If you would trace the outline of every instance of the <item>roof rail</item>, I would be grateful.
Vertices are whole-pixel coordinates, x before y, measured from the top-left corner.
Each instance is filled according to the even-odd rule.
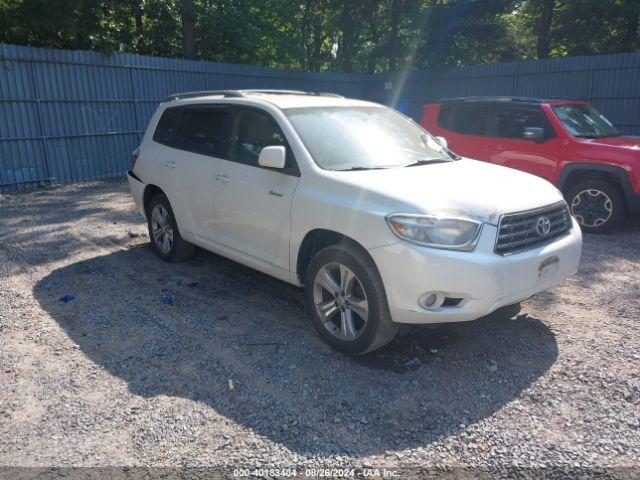
[[[530,97],[508,96],[470,96],[466,97],[461,97],[447,98],[439,100],[439,103],[450,102],[463,102],[467,101],[471,102],[476,101],[480,102],[485,101],[494,101],[511,102],[534,103],[544,103],[545,100],[538,98]]]
[[[244,97],[242,91],[236,90],[212,90],[210,91],[196,91],[190,92],[176,93],[169,95],[166,99],[166,101],[171,101],[180,99],[214,95],[220,95],[226,97]]]
[[[281,95],[297,95],[318,96],[322,96],[340,98],[344,98],[343,96],[334,93],[320,92],[312,92],[293,90],[258,89],[252,89],[248,90],[222,90],[200,91],[177,93],[172,94],[167,97],[165,101],[172,101],[180,99],[208,96],[219,95],[229,98],[245,97],[248,94],[256,93],[258,94]]]
[[[323,92],[314,92],[294,90],[288,90],[266,89],[252,89],[250,90],[242,90],[242,92],[251,93],[257,93],[279,95],[297,95],[320,96],[324,96],[340,98],[345,98],[340,95],[335,93]]]

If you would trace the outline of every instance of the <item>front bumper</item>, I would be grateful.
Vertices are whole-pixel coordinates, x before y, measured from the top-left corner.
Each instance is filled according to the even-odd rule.
[[[421,324],[470,321],[488,314],[501,307],[516,303],[556,284],[577,271],[581,253],[582,237],[578,224],[572,218],[573,228],[567,235],[550,244],[538,248],[508,256],[501,256],[492,252],[497,232],[496,226],[485,225],[476,249],[472,252],[449,251],[423,247],[402,241],[394,244],[369,250],[379,270],[384,283],[393,320],[398,323]],[[428,292],[441,292],[447,297],[462,299],[456,306],[445,306],[430,310],[421,307],[417,300]]]

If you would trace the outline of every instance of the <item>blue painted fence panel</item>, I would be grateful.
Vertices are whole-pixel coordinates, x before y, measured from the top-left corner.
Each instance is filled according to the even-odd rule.
[[[156,106],[169,94],[182,91],[216,89],[273,88],[331,92],[393,105],[418,121],[424,104],[448,97],[480,95],[515,95],[589,100],[626,133],[640,134],[640,53],[556,59],[464,67],[441,71],[422,70],[382,75],[358,75],[331,73],[295,72],[259,67],[152,57],[127,54],[106,55],[94,52],[43,49],[0,44],[0,190],[30,187],[45,182],[70,182],[120,176],[127,170],[131,151],[136,147]]]

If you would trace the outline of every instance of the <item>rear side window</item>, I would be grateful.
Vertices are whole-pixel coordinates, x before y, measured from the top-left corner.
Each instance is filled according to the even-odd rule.
[[[437,120],[437,123],[440,127],[451,130],[452,119],[453,117],[454,107],[450,105],[446,104],[442,104],[440,107]]]
[[[534,127],[543,128],[548,133],[543,115],[540,110],[529,108],[512,108],[500,106],[496,108],[496,118],[495,122],[496,136],[503,138],[513,138],[524,139],[524,128]]]
[[[291,151],[281,130],[274,120],[268,115],[257,110],[245,109],[239,109],[234,119],[232,139],[230,153],[230,160],[253,166],[259,166],[258,159],[260,153],[263,148],[269,146],[285,146],[287,150],[287,156],[285,168],[294,168],[295,166]]]
[[[159,143],[170,145],[172,139],[177,127],[181,109],[177,108],[170,108],[165,110],[160,119],[153,136],[153,140]]]
[[[471,135],[485,135],[487,131],[488,107],[480,105],[451,105],[441,111],[443,126],[451,131],[462,134]],[[440,116],[438,121],[440,124]]]
[[[199,106],[195,107],[181,107],[167,110],[160,120],[154,136],[154,140],[172,147],[192,152],[220,158],[227,158],[229,143],[230,113],[228,108],[217,106]]]

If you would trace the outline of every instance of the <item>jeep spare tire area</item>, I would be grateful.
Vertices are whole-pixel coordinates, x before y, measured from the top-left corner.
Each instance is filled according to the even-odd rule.
[[[604,180],[596,179],[590,179],[579,182],[568,189],[566,198],[572,214],[580,225],[583,231],[591,233],[605,233],[620,225],[625,216],[625,204],[621,193],[616,186]]]

